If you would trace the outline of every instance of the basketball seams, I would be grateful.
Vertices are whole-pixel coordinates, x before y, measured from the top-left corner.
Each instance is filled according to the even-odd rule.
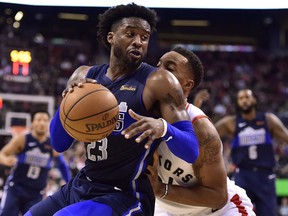
[[[92,92],[87,93],[77,100],[75,101],[73,105],[72,105],[66,115],[65,110],[63,110],[63,112],[66,117],[67,119],[67,117],[71,111],[72,111],[75,106],[79,104],[80,101],[81,103],[81,99],[82,100],[86,97],[87,97],[92,94],[96,92],[105,91],[109,91],[109,90],[102,88],[104,89],[99,89],[91,91]],[[65,99],[63,106],[64,107],[65,107],[65,103],[66,101]],[[73,93],[72,91],[71,95]],[[68,98],[68,95],[67,96]]]

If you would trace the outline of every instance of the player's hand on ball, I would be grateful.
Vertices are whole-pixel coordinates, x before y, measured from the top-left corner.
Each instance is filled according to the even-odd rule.
[[[133,111],[131,109],[128,111],[131,117],[137,121],[135,122],[128,127],[123,131],[122,130],[122,135],[124,135],[126,139],[129,139],[139,134],[141,134],[134,140],[138,143],[139,143],[145,139],[148,138],[148,140],[145,144],[145,149],[149,148],[155,139],[160,138],[163,133],[164,129],[163,121],[162,120],[144,116],[137,114]]]
[[[95,83],[96,85],[97,81],[96,80],[88,78],[83,79],[79,80],[78,79],[77,83],[75,82],[70,84],[70,86],[63,91],[62,94],[62,98],[64,98],[69,91],[70,93],[74,91],[74,87],[76,86],[80,88],[83,87],[84,82],[85,83]]]
[[[111,134],[115,128],[119,117],[119,105],[117,100],[114,94],[108,89],[102,85],[96,83],[86,82],[79,85],[82,87],[75,86],[73,92],[68,92],[62,100],[59,109],[59,113],[61,124],[68,134],[76,140],[83,142],[94,142],[105,138]]]

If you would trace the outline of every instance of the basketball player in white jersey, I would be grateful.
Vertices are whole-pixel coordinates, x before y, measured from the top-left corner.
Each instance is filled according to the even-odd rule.
[[[192,215],[201,216],[205,215],[216,216],[254,216],[253,207],[251,201],[246,194],[245,190],[235,185],[227,176],[224,161],[222,154],[222,144],[218,134],[214,126],[202,110],[191,104],[187,103],[186,107],[192,121],[194,129],[198,139],[200,154],[196,162],[192,164],[186,162],[180,158],[175,156],[163,142],[159,147],[157,157],[154,157],[154,164],[147,169],[150,171],[149,177],[156,197],[155,216],[188,216]],[[179,81],[187,98],[191,90],[197,87],[201,82],[203,75],[203,67],[199,58],[193,53],[183,48],[177,47],[162,56],[157,67],[163,67],[175,75]]]

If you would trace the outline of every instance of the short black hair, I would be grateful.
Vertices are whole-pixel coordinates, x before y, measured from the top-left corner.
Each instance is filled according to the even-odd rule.
[[[104,45],[108,48],[110,48],[110,45],[107,40],[107,35],[111,30],[112,25],[117,21],[121,20],[122,18],[133,17],[138,17],[143,19],[147,21],[149,24],[151,28],[151,32],[156,31],[157,15],[156,11],[143,6],[138,5],[134,3],[129,3],[131,4],[123,5],[119,5],[112,7],[107,10],[102,14],[99,15],[98,20],[99,18],[97,36],[100,38]]]
[[[38,109],[36,110],[31,113],[31,121],[32,123],[34,119],[36,114],[39,113],[43,113],[47,114],[50,119],[50,115],[48,111],[44,109]]]
[[[194,86],[193,89],[197,88],[199,86],[203,79],[204,75],[204,68],[202,63],[198,56],[192,51],[189,50],[183,47],[176,47],[171,50],[172,51],[174,51],[182,55],[186,58],[187,58],[192,70],[191,69],[191,74],[193,77],[194,82]]]

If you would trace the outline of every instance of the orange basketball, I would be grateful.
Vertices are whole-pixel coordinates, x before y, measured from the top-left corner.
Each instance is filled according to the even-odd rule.
[[[75,86],[73,92],[68,92],[61,102],[60,107],[60,119],[63,126],[66,131],[75,139],[79,141],[86,142],[91,142],[100,140],[106,137],[111,134],[115,127],[117,123],[119,111],[118,102],[117,100],[111,91],[105,87],[99,84],[91,83],[86,83],[81,87]]]

